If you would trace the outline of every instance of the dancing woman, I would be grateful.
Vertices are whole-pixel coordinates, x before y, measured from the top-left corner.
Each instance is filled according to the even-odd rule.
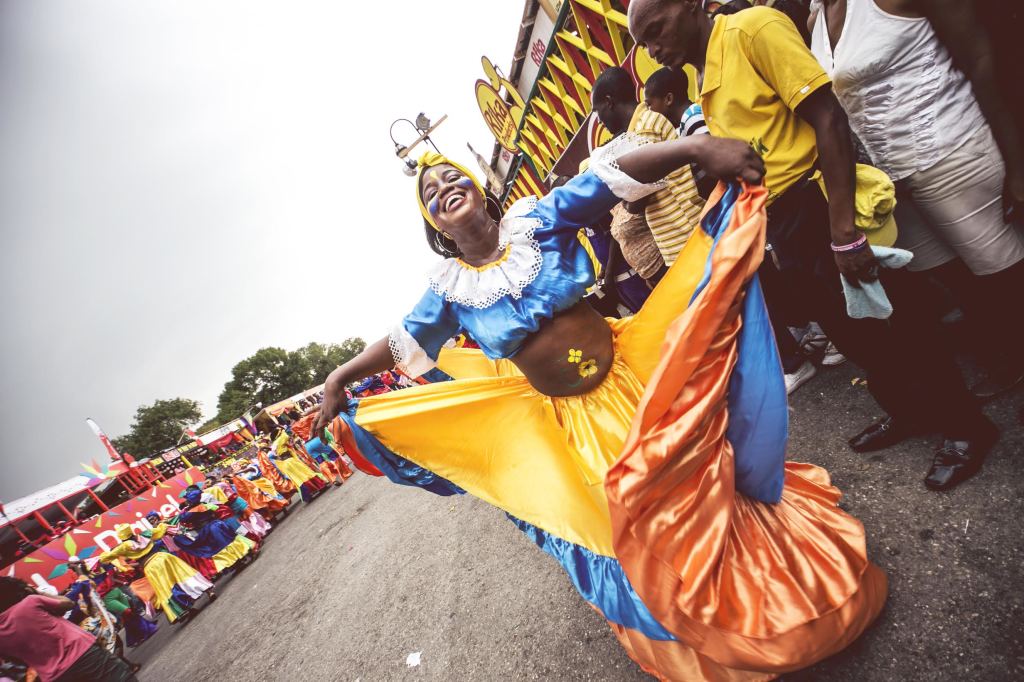
[[[292,446],[290,435],[283,429],[276,427],[269,445],[269,457],[275,467],[298,491],[303,502],[311,502],[327,485],[327,481],[320,475],[319,471],[303,462],[296,451]]]
[[[206,578],[213,580],[220,574],[244,559],[256,548],[253,539],[236,533],[239,523],[233,516],[229,507],[212,502],[203,502],[203,492],[194,484],[185,490],[181,513],[177,517],[178,527],[174,529],[173,540],[177,553],[184,561],[202,572]]]
[[[621,200],[634,201],[657,189],[659,177],[692,162],[719,177],[759,184],[764,165],[746,143],[705,137],[642,146],[627,137],[596,151],[589,170],[544,197],[519,200],[501,217],[489,214],[484,191],[467,170],[440,155],[428,154],[420,161],[417,194],[431,247],[447,259],[434,269],[422,300],[388,335],[330,374],[314,434],[327,426],[350,452],[353,447],[393,480],[446,494],[466,491],[503,509],[527,535],[562,564],[582,596],[605,616],[625,649],[646,670],[665,679],[762,679],[809,665],[847,646],[874,619],[885,600],[885,577],[866,557],[863,527],[836,507],[840,495],[821,468],[784,462],[786,406],[782,375],[754,274],[764,252],[764,188],[719,187],[697,232],[636,316],[623,320],[605,320],[581,300],[596,277],[578,232]],[[344,385],[395,366],[413,378],[436,367],[455,379],[359,400],[346,400]],[[464,330],[481,350],[445,349],[447,340]]]
[[[253,464],[232,477],[231,480],[239,496],[248,504],[249,508],[256,511],[269,522],[278,514],[287,509],[288,501],[274,487],[272,483],[263,477],[257,465]]]

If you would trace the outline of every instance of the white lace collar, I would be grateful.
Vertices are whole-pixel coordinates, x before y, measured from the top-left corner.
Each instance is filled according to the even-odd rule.
[[[534,231],[542,223],[537,216],[527,216],[536,208],[537,198],[532,196],[520,199],[511,206],[499,224],[499,248],[504,248],[505,252],[498,261],[477,268],[454,258],[447,259],[436,267],[428,277],[430,288],[448,301],[479,309],[487,308],[508,294],[516,299],[521,298],[523,289],[535,279],[541,268],[542,256],[538,242],[533,238]]]

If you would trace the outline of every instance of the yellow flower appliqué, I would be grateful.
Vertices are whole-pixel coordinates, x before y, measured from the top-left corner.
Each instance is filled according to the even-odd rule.
[[[578,370],[580,376],[584,378],[588,377],[597,373],[598,369],[596,361],[592,359],[588,359],[580,363]]]
[[[580,363],[582,356],[582,351],[574,349],[569,349],[568,358],[568,362],[573,363]]]

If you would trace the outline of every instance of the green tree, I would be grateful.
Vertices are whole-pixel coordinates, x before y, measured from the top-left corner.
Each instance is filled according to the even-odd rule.
[[[194,429],[197,434],[202,434],[212,430],[221,425],[220,417],[218,413]]]
[[[356,337],[347,339],[340,344],[328,344],[310,343],[294,352],[299,354],[307,364],[310,370],[310,384],[307,388],[323,383],[333,369],[353,358],[365,349],[366,344],[363,339]]]
[[[137,457],[145,457],[156,453],[175,445],[184,429],[197,423],[202,417],[198,401],[182,398],[175,398],[166,400],[157,400],[151,405],[143,405],[138,407],[128,434],[112,439],[115,446],[120,452],[127,452]]]
[[[218,412],[216,417],[203,426],[214,426],[236,418],[257,402],[268,406],[322,383],[334,368],[352,358],[365,348],[365,342],[359,338],[350,338],[339,344],[327,344],[311,343],[295,351],[289,352],[277,347],[263,348],[236,364],[232,371],[232,378],[225,385],[218,399]]]

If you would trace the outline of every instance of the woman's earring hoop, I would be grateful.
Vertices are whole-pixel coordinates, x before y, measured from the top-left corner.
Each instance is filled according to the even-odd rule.
[[[487,206],[489,207],[493,206],[494,210],[493,216],[495,220],[500,220],[503,214],[501,206],[497,200],[491,196],[487,196],[486,199]]]

